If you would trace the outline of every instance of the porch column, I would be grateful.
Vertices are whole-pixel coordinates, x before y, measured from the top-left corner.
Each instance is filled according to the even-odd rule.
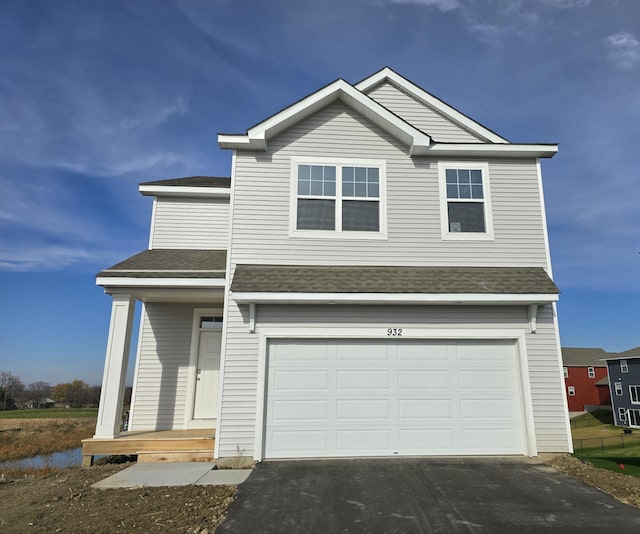
[[[113,438],[119,435],[122,415],[122,407],[129,356],[135,301],[131,294],[113,294],[112,309],[101,392],[95,438]]]

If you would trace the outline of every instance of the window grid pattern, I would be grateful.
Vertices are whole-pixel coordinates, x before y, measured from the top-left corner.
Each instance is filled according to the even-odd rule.
[[[380,228],[380,168],[363,166],[298,164],[297,185],[297,214],[296,229],[301,230],[329,230],[378,232]]]
[[[471,200],[482,200],[484,197],[483,192],[482,171],[478,169],[446,169],[445,175],[446,179],[447,199]]]
[[[618,418],[620,422],[626,422],[627,420],[626,413],[626,409],[624,408],[619,408],[618,411]]]
[[[634,404],[640,404],[640,386],[636,385],[630,385],[629,388],[631,403]]]
[[[627,411],[628,415],[628,422],[630,426],[636,426],[636,427],[640,426],[640,410],[636,409],[631,409]]]
[[[595,372],[594,367],[588,367],[588,377],[591,378],[595,378]]]
[[[627,373],[628,371],[628,364],[627,360],[620,360],[620,371],[623,373]]]
[[[621,383],[619,382],[615,382],[614,386],[615,394],[619,396],[623,394],[623,388]]]

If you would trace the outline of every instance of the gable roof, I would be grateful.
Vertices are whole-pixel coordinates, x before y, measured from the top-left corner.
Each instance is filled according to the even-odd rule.
[[[175,187],[179,186],[198,187],[221,187],[226,188],[230,187],[231,181],[230,177],[197,176],[196,176],[189,177],[159,180],[153,181],[143,182],[138,185],[143,186],[168,186]]]
[[[357,89],[365,93],[384,82],[388,82],[426,106],[438,112],[459,126],[483,139],[487,142],[496,143],[508,143],[509,141],[461,112],[394,71],[388,67],[383,67],[382,69],[354,85]]]
[[[602,367],[607,365],[601,360],[609,354],[601,348],[587,348],[561,347],[563,365],[568,367],[579,366],[585,366]]]
[[[390,111],[342,79],[333,82],[248,129],[246,134],[218,134],[218,141],[221,148],[256,150],[266,150],[268,139],[275,136],[330,104],[339,100],[357,111],[371,121],[403,142],[410,147],[410,154],[414,155],[425,152],[429,148],[431,141],[430,137]]]
[[[408,146],[410,156],[461,156],[501,156],[537,158],[542,157],[552,157],[557,151],[557,144],[515,144],[511,143],[410,82],[387,67],[354,86],[342,79],[337,80],[298,101],[248,129],[245,134],[218,134],[218,145],[224,149],[236,149],[262,151],[267,150],[269,140],[337,100],[341,101]],[[487,143],[435,143],[428,134],[415,127],[367,95],[363,90],[374,86],[387,78],[405,91],[412,94],[426,105],[438,110],[442,115],[468,130],[487,140]]]
[[[400,267],[269,265],[243,265],[236,266],[231,287],[232,298],[238,302],[301,302],[312,301],[373,303],[380,301],[405,304],[429,302],[456,303],[543,303],[557,300],[558,289],[542,268],[480,267]]]

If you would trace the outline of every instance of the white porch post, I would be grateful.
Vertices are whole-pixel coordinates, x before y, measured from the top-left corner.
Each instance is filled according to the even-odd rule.
[[[119,434],[122,415],[122,407],[129,356],[135,301],[131,294],[113,294],[112,309],[101,392],[95,438],[114,438]]]

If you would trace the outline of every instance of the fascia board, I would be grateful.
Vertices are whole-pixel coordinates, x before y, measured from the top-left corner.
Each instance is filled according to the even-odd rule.
[[[219,134],[218,141],[221,148],[226,148],[256,150],[266,150],[267,140],[323,108],[336,100],[340,99],[371,121],[399,139],[410,147],[429,147],[432,139],[426,134],[417,129],[343,80],[338,80],[307,97],[248,130],[246,135],[235,135]]]
[[[443,143],[438,143],[433,145],[427,150],[423,152],[421,151],[419,155],[447,156],[479,156],[516,157],[539,158],[552,158],[558,151],[558,145],[524,144],[498,144],[464,143],[457,144]]]
[[[282,292],[231,292],[231,298],[239,304],[256,303],[320,303],[329,304],[333,303],[372,304],[459,304],[482,305],[505,305],[546,304],[558,301],[558,295],[554,294],[401,294],[371,293],[304,293]]]
[[[139,192],[144,196],[179,197],[230,197],[230,188],[195,187],[189,186],[167,186],[145,185],[139,185]]]
[[[413,83],[398,74],[390,68],[386,67],[355,85],[356,89],[360,91],[365,92],[386,79],[423,103],[436,110],[464,128],[493,143],[509,143],[507,140],[481,125],[475,121]]]
[[[225,288],[225,278],[146,278],[126,277],[96,277],[96,285],[104,287],[146,287],[169,288]]]

